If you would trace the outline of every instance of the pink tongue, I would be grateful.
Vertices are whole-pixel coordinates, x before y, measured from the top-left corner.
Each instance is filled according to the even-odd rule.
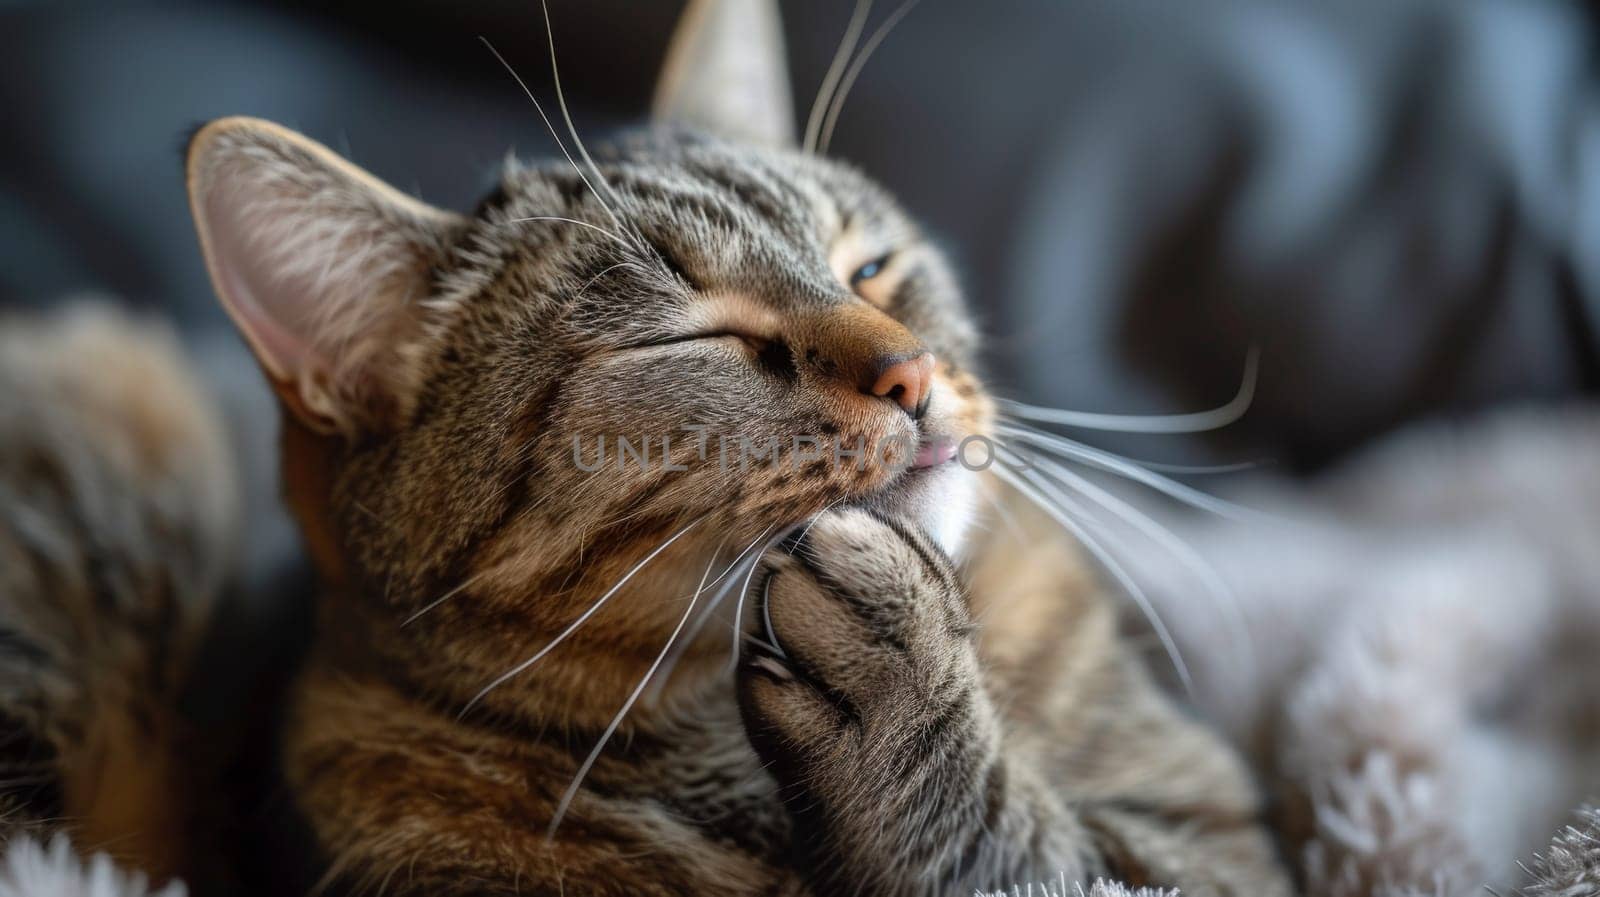
[[[934,439],[921,444],[914,458],[912,468],[926,468],[947,462],[955,457],[958,449],[957,444],[953,441],[945,439]]]

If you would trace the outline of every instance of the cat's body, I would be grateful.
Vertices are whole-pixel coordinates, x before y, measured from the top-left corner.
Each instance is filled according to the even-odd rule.
[[[63,830],[85,847],[103,850],[159,878],[189,869],[193,755],[182,751],[186,734],[176,706],[208,615],[230,568],[236,524],[234,468],[218,414],[182,359],[173,336],[147,323],[84,305],[50,321],[10,318],[0,324],[0,574],[0,702],[5,726],[0,797],[0,834],[48,837]]]
[[[850,862],[797,843],[794,810],[819,799],[784,791],[768,767],[781,748],[763,757],[752,750],[728,678],[711,673],[705,685],[662,706],[636,706],[588,776],[554,838],[546,839],[551,816],[620,699],[599,698],[587,725],[563,726],[559,720],[460,721],[455,701],[429,699],[430,689],[394,683],[375,671],[355,672],[332,656],[311,667],[302,686],[289,760],[292,783],[341,877],[357,889],[379,882],[394,893],[620,893],[637,894],[964,893],[1031,880],[1091,881],[1101,875],[1143,884],[1180,885],[1190,894],[1286,894],[1261,825],[1256,795],[1240,764],[1197,723],[1180,718],[1116,634],[1114,610],[1070,547],[1048,537],[1027,543],[1001,528],[974,547],[972,613],[986,621],[977,647],[996,720],[964,720],[958,732],[942,732],[916,702],[898,706],[892,689],[859,710],[883,718],[863,730],[891,742],[842,762],[840,788],[854,794],[858,844],[871,860]],[[952,766],[983,784],[968,792],[951,781],[948,804],[893,753],[933,751],[942,738]],[[729,648],[719,627],[708,650],[717,672]],[[649,658],[636,658],[614,676],[631,687]],[[913,563],[890,542],[876,562]],[[588,690],[574,682],[552,692],[582,699]],[[614,656],[590,667],[600,675],[623,662]],[[1016,510],[1039,533],[1048,523]],[[986,742],[1004,732],[1005,755]],[[975,743],[986,751],[958,762]]]
[[[470,218],[435,209],[395,192],[308,139],[256,119],[221,119],[198,132],[187,154],[191,200],[214,284],[283,401],[285,490],[323,579],[316,644],[291,698],[283,775],[326,868],[323,887],[397,894],[963,894],[1025,880],[1112,877],[1188,892],[1268,897],[1288,893],[1243,767],[1215,738],[1169,705],[1116,634],[1111,607],[1076,554],[1025,513],[1023,533],[966,534],[976,501],[1009,495],[952,458],[941,442],[991,432],[992,404],[971,371],[974,335],[946,265],[882,191],[851,169],[788,148],[763,112],[783,107],[741,91],[769,87],[781,62],[754,39],[773,27],[763,5],[700,3],[679,39],[660,106],[756,144],[661,128],[624,144],[599,162],[509,168],[500,189]],[[580,449],[623,437],[654,445],[657,460],[587,465]],[[753,463],[720,449],[775,445]],[[796,435],[822,441],[823,455],[803,452]]]

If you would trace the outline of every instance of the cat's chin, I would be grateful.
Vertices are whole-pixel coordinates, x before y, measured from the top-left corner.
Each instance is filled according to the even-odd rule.
[[[870,509],[917,524],[933,538],[947,554],[958,558],[973,516],[977,498],[978,480],[977,473],[952,460],[933,466],[907,469],[891,483],[859,504]]]

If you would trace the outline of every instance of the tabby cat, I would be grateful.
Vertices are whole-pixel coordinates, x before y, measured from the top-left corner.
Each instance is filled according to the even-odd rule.
[[[795,147],[775,9],[754,0],[692,3],[669,53],[652,127],[591,158],[574,133],[560,162],[507,166],[499,187],[470,217],[430,207],[381,183],[312,140],[265,121],[229,117],[201,128],[186,153],[191,204],[213,284],[282,402],[284,487],[322,580],[315,645],[294,689],[282,756],[287,789],[319,855],[324,893],[597,895],[962,894],[1035,880],[1181,887],[1186,894],[1264,897],[1289,893],[1243,767],[1214,736],[1170,706],[1116,631],[1114,610],[1073,548],[1022,507],[1008,513],[1028,534],[968,532],[979,500],[1015,497],[952,455],[953,441],[993,429],[994,406],[972,369],[976,337],[947,264],[889,197],[858,171]],[[777,447],[751,464],[717,455],[729,441]],[[595,453],[623,438],[656,450],[654,459]],[[820,458],[798,435],[867,452]]]

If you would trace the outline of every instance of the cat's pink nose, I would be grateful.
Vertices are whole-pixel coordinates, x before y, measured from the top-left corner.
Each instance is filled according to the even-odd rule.
[[[931,353],[925,351],[911,358],[881,358],[867,391],[872,395],[891,399],[915,419],[920,419],[925,412],[931,392],[935,359]]]

